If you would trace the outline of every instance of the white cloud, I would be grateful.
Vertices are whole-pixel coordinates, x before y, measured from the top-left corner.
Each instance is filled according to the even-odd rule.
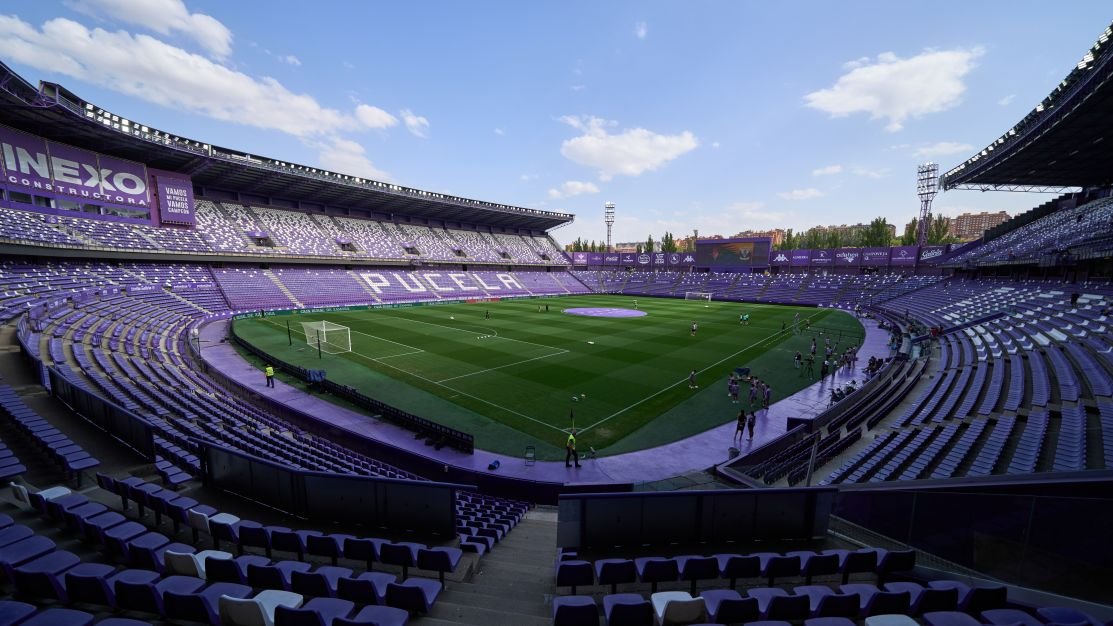
[[[586,85],[580,84],[575,84],[570,87],[570,89],[574,92],[578,92],[582,91],[586,89]]]
[[[524,173],[519,177],[522,182],[528,182],[534,180],[538,178],[537,174],[528,173]]]
[[[626,129],[617,134],[611,134],[607,129],[616,127],[618,123],[590,116],[564,116],[559,120],[582,132],[580,136],[562,142],[561,154],[571,161],[598,170],[599,180],[608,181],[616,175],[638,176],[647,171],[654,171],[669,162],[695,149],[699,144],[697,139],[689,130],[673,135],[663,135],[641,128]]]
[[[410,109],[404,109],[400,111],[404,123],[408,131],[419,138],[426,138],[429,126],[429,122],[425,117],[414,114]]]
[[[713,141],[711,145],[712,148],[719,148],[721,145],[719,141]]]
[[[963,79],[975,66],[975,60],[983,54],[983,48],[936,51],[929,50],[910,58],[901,58],[891,52],[882,53],[874,59],[859,59],[843,66],[849,71],[840,77],[832,87],[812,92],[804,96],[807,106],[827,113],[833,117],[843,117],[856,113],[868,113],[872,119],[887,119],[886,131],[900,131],[905,121],[952,108],[958,104],[966,89]]]
[[[495,127],[494,132],[495,134],[500,136],[504,135],[504,131],[500,128]]]
[[[646,21],[640,21],[635,24],[635,30],[634,28],[635,35],[639,40],[643,40],[647,37],[648,31],[648,27]]]
[[[1007,106],[1012,103],[1016,96],[1015,94],[1010,94],[1003,97],[997,101],[997,104],[1001,106]]]
[[[356,107],[356,116],[359,121],[368,128],[375,129],[381,129],[393,127],[399,122],[396,117],[384,110],[370,105],[360,104]]]
[[[299,58],[291,54],[279,57],[284,63],[297,67],[301,67],[302,63]]]
[[[63,18],[50,19],[38,29],[16,17],[0,15],[0,57],[45,71],[58,73],[167,107],[207,116],[214,119],[283,132],[300,137],[323,135],[343,130],[359,129],[361,124],[352,114],[323,106],[310,95],[294,93],[271,77],[253,77],[146,35],[133,35],[124,31],[109,32],[99,28],[89,29],[77,22]]]
[[[319,161],[323,167],[333,171],[389,183],[392,179],[388,173],[377,168],[369,159],[364,148],[357,142],[341,138],[334,137],[324,141],[314,141],[309,144],[319,151]]]
[[[110,18],[125,23],[142,27],[162,35],[178,33],[192,39],[211,55],[217,58],[224,58],[230,55],[233,37],[231,31],[215,18],[201,13],[190,13],[182,0],[70,0],[67,4],[79,12],[98,18]]]
[[[867,178],[878,179],[888,177],[891,173],[891,168],[876,168],[854,167],[851,171],[854,175]]]
[[[356,65],[349,61],[343,61],[341,66],[348,70],[355,69]]]
[[[918,157],[934,157],[950,155],[962,153],[972,153],[974,149],[973,145],[966,143],[947,141],[942,141],[934,144],[923,146],[915,150],[912,155]]]
[[[555,199],[567,198],[582,195],[599,193],[599,189],[594,183],[577,181],[566,181],[558,188],[552,188],[548,190],[548,198]]]
[[[776,195],[785,200],[795,201],[812,199],[821,197],[824,195],[822,191],[814,188],[808,188],[804,189],[796,189],[786,192],[781,192]]]
[[[841,165],[836,164],[832,165],[826,166],[812,170],[812,176],[823,176],[841,173],[843,169]]]

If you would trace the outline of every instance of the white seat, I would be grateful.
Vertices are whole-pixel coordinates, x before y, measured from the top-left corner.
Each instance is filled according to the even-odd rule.
[[[219,609],[221,624],[239,626],[273,626],[275,609],[279,606],[297,608],[302,605],[303,597],[299,594],[277,590],[264,590],[253,598],[245,599],[233,598],[223,594],[219,599]]]
[[[28,489],[24,486],[13,482],[9,484],[14,498],[22,508],[26,509],[31,507]],[[51,500],[72,493],[71,490],[63,486],[54,486],[35,493],[45,500]]]
[[[704,597],[693,598],[688,592],[678,591],[652,593],[651,599],[658,624],[662,626],[673,624],[691,624],[706,621],[706,607]]]
[[[207,558],[228,559],[233,559],[233,554],[218,550],[206,550],[195,553],[184,553],[167,550],[164,555],[166,568],[169,573],[184,575],[205,579],[205,562]]]
[[[885,614],[867,617],[865,620],[865,626],[918,626],[918,622],[906,615],[896,614]]]

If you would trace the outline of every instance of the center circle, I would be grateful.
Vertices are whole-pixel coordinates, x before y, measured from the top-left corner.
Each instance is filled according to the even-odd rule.
[[[564,309],[563,313],[574,315],[594,317],[624,318],[629,317],[639,317],[647,315],[645,311],[623,308],[601,307],[583,307],[581,308],[574,308]]]

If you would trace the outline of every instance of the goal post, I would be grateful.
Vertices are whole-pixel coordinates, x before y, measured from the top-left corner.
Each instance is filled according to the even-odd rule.
[[[326,321],[317,321],[313,322],[301,322],[307,344],[315,348],[319,348],[322,352],[332,354],[351,352],[351,345],[350,328],[345,326]]]
[[[690,292],[685,292],[684,296],[685,300],[701,300],[705,302],[710,302],[712,298],[712,293],[708,292]]]

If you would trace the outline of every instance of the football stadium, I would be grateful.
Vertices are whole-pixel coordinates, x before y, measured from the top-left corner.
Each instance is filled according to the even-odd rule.
[[[78,95],[94,86],[30,80],[22,47],[1,45],[0,96],[0,465],[0,624],[518,625],[760,624],[764,626],[1100,626],[1113,622],[1113,156],[1112,25],[1093,42],[1074,42],[1082,58],[1032,111],[1002,120],[986,148],[964,147],[951,167],[923,164],[914,182],[920,209],[906,238],[804,248],[767,233],[688,238],[683,246],[622,249],[610,241],[616,205],[605,205],[606,246],[565,245],[565,230],[589,217],[423,189],[256,153],[251,139],[235,148],[135,121],[131,110],[108,110]],[[935,195],[962,191],[1046,193],[1039,202],[962,242],[930,240]],[[383,128],[402,123],[419,139],[430,123],[406,109],[402,122],[380,109]],[[561,119],[594,140],[610,138],[605,120]],[[161,35],[219,21],[185,10]],[[547,197],[567,200],[585,187],[552,188]],[[784,194],[785,200],[823,195],[814,189]],[[649,26],[639,21],[632,39],[646,40]]]

